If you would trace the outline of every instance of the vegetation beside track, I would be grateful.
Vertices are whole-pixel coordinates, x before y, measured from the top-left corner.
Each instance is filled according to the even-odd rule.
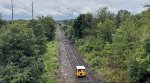
[[[133,83],[149,83],[150,81],[150,56],[149,58],[150,52],[150,23],[149,25],[150,19],[150,8],[147,9],[138,14],[133,14],[130,12],[126,10],[121,10],[116,14],[112,12],[108,11],[108,7],[102,7],[102,8],[98,10],[96,17],[95,19],[92,15],[93,14],[82,14],[77,17],[74,21],[70,20],[67,20],[63,21],[63,25],[59,24],[61,25],[63,30],[65,30],[66,34],[70,40],[74,43],[81,52],[83,55],[85,60],[89,65],[92,70],[97,72],[106,82],[111,83],[128,83],[126,82]]]
[[[43,16],[36,19],[30,20],[14,20],[13,24],[12,25],[10,21],[5,21],[0,17],[0,83],[42,83],[44,82],[51,83],[55,81],[57,82],[58,79],[56,79],[58,75],[54,75],[56,74],[55,71],[58,66],[57,63],[57,56],[56,58],[57,52],[57,43],[58,42],[54,41],[55,34],[54,33],[56,28],[55,27],[55,23],[52,17],[45,17]]]
[[[41,77],[42,82],[49,83],[60,83],[60,81],[58,77],[59,76],[58,73],[59,68],[58,65],[59,67],[58,62],[58,41],[56,40],[52,41],[47,43],[47,51],[44,55],[43,57],[44,57],[43,61],[44,65],[44,72],[42,76]]]

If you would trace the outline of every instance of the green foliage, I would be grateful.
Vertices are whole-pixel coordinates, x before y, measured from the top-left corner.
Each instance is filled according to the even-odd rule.
[[[47,43],[47,51],[44,55],[44,61],[43,62],[45,66],[44,68],[44,72],[41,77],[41,79],[40,79],[42,83],[44,82],[45,83],[59,83],[58,76],[59,76],[58,73],[58,59],[57,57],[58,53],[57,55],[58,51],[58,43],[56,39],[55,41]],[[52,48],[54,49],[51,49]]]
[[[15,27],[12,27],[8,29],[2,33],[1,32],[0,39],[1,42],[0,47],[2,52],[1,59],[1,63],[7,64],[12,61],[18,61],[18,57],[19,58],[25,55],[28,56],[35,56],[33,55],[37,56],[36,55],[34,52],[36,51],[35,47],[37,46],[33,43],[35,43],[35,37],[32,31],[30,30],[32,29],[26,29],[25,27],[21,27],[21,28],[17,26],[13,26]],[[14,55],[18,54],[17,55],[17,56]],[[31,35],[28,35],[29,34]],[[17,63],[16,64],[17,66]]]
[[[52,17],[38,17],[38,20],[31,20],[30,23],[27,25],[30,26],[31,28],[33,28],[34,31],[34,33],[38,33],[36,34],[37,36],[39,34],[42,33],[42,34],[44,33],[48,40],[51,40],[54,39],[55,34],[54,34],[54,31],[55,31],[55,25],[54,25],[55,22],[54,22],[54,20],[52,19]],[[42,28],[42,31],[39,32],[39,30],[37,29],[38,27]],[[36,29],[34,30],[35,27]],[[36,27],[37,27],[37,28]]]
[[[2,28],[6,23],[2,18],[2,14],[0,14],[0,28]]]
[[[32,26],[33,33],[35,34],[36,40],[36,41],[37,46],[38,44],[37,49],[39,49],[38,55],[39,54],[44,54],[46,50],[46,44],[45,44],[47,39],[45,34],[44,27],[42,24],[36,24],[36,26],[35,24],[33,28]]]
[[[51,17],[42,17],[37,20],[27,21],[23,20],[19,20],[15,21],[13,25],[10,25],[8,24],[4,27],[0,29],[0,72],[0,82],[5,83],[36,83],[43,82],[45,81],[41,81],[41,75],[44,76],[43,73],[45,73],[45,67],[48,67],[45,64],[43,57],[46,51],[51,49],[50,47],[48,50],[46,45],[47,39],[52,40],[55,35],[54,32],[55,31],[54,22]],[[54,60],[55,62],[54,65],[52,63],[51,67],[56,66],[53,68],[57,68],[59,66],[55,64],[57,61],[58,60]],[[50,68],[50,67],[46,69],[46,71],[52,68]],[[50,55],[48,56],[54,56],[52,55],[54,54]],[[53,78],[56,79],[56,76]]]
[[[130,12],[126,10],[122,10],[118,11],[118,14],[116,15],[117,25],[119,28],[120,23],[124,21],[130,17],[131,16],[131,12]]]
[[[3,33],[0,34],[0,51],[1,49],[0,57],[1,69],[2,71],[0,72],[1,74],[1,82],[26,82],[37,82],[40,74],[41,73],[43,68],[43,64],[41,62],[38,57],[39,57],[36,52],[39,50],[35,48],[37,46],[35,42],[36,42],[35,36],[32,31],[32,30],[23,26],[20,27],[19,25],[17,26],[15,25],[11,27],[5,30],[5,32],[3,29]]]
[[[84,30],[84,29],[88,29],[92,28],[92,20],[93,16],[90,14],[81,14],[81,15],[77,17],[78,18],[74,21],[73,28],[74,32],[74,36],[78,38],[82,38],[87,34]]]
[[[110,10],[109,12],[107,7],[102,7],[100,8],[99,9],[97,13],[97,22],[102,22],[102,23],[107,19],[111,19],[111,20],[115,19],[115,14],[110,12]]]
[[[102,23],[103,22],[98,23],[97,29],[96,33],[98,34],[96,34],[99,39],[104,42],[110,42],[111,44],[112,40],[112,35],[115,31],[116,25],[115,27],[115,23],[111,20],[107,19]]]
[[[140,64],[138,64],[138,62],[134,59],[132,60],[130,60],[129,63],[128,72],[129,72],[128,76],[129,74],[128,78],[129,82],[132,83],[140,83],[145,81],[141,79],[145,78],[144,77],[144,74],[147,72],[145,71],[144,70]]]
[[[93,57],[95,58],[91,59],[90,63],[90,67],[94,69],[95,68],[99,68],[101,64],[101,62],[99,58],[100,57]]]
[[[40,24],[41,23],[43,25],[45,32],[45,34],[48,38],[50,40],[54,39],[54,35],[55,37],[54,33],[55,29],[54,20],[53,21],[52,17],[39,17],[38,19]]]
[[[146,53],[150,54],[150,38],[146,38],[148,39],[145,39],[144,44],[144,49]]]
[[[110,12],[107,7],[102,7],[104,8],[99,9],[97,16],[96,17],[98,18],[93,18],[84,14],[79,15],[75,20],[73,25],[69,27],[65,27],[65,30],[67,34],[70,39],[72,38],[74,39],[74,43],[83,55],[85,60],[89,65],[92,70],[97,72],[99,74],[104,78],[106,82],[111,83],[149,83],[150,81],[150,37],[149,39],[150,33],[150,9],[148,9],[139,14],[133,15],[129,11],[125,10],[121,10],[115,15],[116,14]],[[89,20],[87,20],[87,17],[90,17]],[[88,24],[90,25],[88,28]]]

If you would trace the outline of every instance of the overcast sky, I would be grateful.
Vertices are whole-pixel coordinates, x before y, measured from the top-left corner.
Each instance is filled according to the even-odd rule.
[[[136,13],[140,13],[140,12],[145,9],[142,6],[142,4],[149,3],[148,0],[13,0],[14,6],[14,19],[31,19],[31,10],[32,12],[31,5],[33,1],[34,3],[34,17],[43,15],[46,16],[52,16],[55,20],[59,20],[66,19],[74,18],[80,14],[81,13],[88,13],[86,12],[95,13],[98,9],[99,7],[106,6],[110,9],[109,10],[115,13],[119,10],[124,9],[130,11],[135,14]],[[4,20],[5,19],[11,19],[11,0],[0,0],[0,12],[2,15]]]

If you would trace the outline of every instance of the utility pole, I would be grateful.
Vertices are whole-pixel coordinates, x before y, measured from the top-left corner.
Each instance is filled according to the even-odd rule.
[[[144,7],[150,8],[150,3],[147,3],[143,5],[145,6]],[[150,0],[148,1],[150,2]]]
[[[33,19],[33,1],[32,3],[32,21]]]
[[[12,25],[13,23],[13,0],[11,0],[12,8]]]

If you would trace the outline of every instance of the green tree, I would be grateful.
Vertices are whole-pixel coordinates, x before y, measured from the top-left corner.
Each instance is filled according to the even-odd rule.
[[[50,17],[46,16],[48,17],[41,16],[43,17],[38,17],[39,24],[40,22],[44,28],[45,34],[48,38],[48,40],[50,40],[54,39],[54,35],[56,34],[54,34],[55,28],[55,24],[54,26],[55,23],[53,19],[51,18],[53,17]]]
[[[0,14],[0,27],[1,29],[4,24],[4,22],[2,18],[2,14]]]
[[[112,20],[107,19],[102,23],[103,22],[99,22],[97,26],[96,33],[97,37],[101,40],[100,41],[106,42],[110,42],[111,44],[112,40],[112,35],[115,31],[116,29],[115,22]]]
[[[45,28],[43,24],[42,26],[42,24],[37,21],[39,20],[34,20],[30,21],[30,23],[28,24],[28,28],[29,27],[32,29],[36,39],[37,49],[39,50],[38,54],[41,55],[42,55],[46,52],[46,48],[47,36],[45,34],[45,29],[43,28]]]
[[[115,16],[115,14],[110,12],[110,10],[109,12],[107,7],[102,7],[100,8],[99,9],[97,13],[97,22],[101,21],[102,23],[107,19],[109,19],[114,20]]]
[[[75,37],[80,38],[82,38],[86,35],[83,35],[87,33],[83,30],[92,28],[92,20],[93,16],[90,14],[82,14],[78,16],[73,25],[74,33],[75,33]]]
[[[36,40],[35,36],[30,28],[25,28],[27,27],[19,25],[15,25],[6,29],[3,29],[2,33],[0,33],[0,65],[1,63],[0,72],[0,82],[6,83],[7,82],[13,82],[17,83],[24,82],[38,82],[38,80],[37,80],[42,72],[43,68],[43,66],[42,62],[39,57],[40,57],[37,52],[40,50],[38,49],[37,48]]]
[[[128,75],[128,79],[130,83],[142,83],[145,81],[143,80],[142,80],[144,76],[144,73],[146,73],[143,69],[141,65],[139,65],[137,61],[134,59],[132,60],[130,60],[128,70],[129,74]]]
[[[121,22],[125,21],[127,18],[128,20],[131,15],[131,12],[130,12],[126,10],[122,10],[118,11],[118,14],[116,15],[117,23],[118,28],[119,27]]]

